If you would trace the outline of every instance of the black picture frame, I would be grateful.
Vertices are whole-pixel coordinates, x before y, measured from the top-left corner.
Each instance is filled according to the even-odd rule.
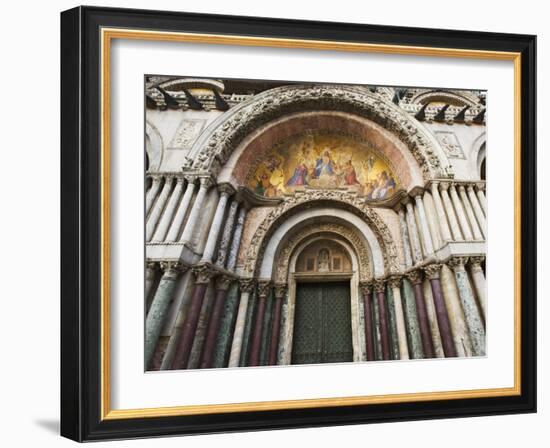
[[[61,13],[61,347],[61,435],[80,441],[306,427],[536,412],[536,300],[537,296],[536,125],[536,36],[526,35],[291,20],[90,7],[78,7]],[[322,40],[521,53],[521,362],[521,395],[514,396],[264,411],[221,413],[216,414],[118,419],[101,419],[101,264],[100,239],[101,231],[100,140],[101,136],[100,31],[102,27],[121,28],[294,39]]]

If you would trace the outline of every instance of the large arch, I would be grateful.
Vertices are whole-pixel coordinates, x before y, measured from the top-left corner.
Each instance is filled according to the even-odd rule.
[[[201,171],[208,170],[218,173],[225,164],[236,147],[252,132],[262,126],[285,115],[308,111],[336,111],[347,112],[370,120],[388,130],[403,142],[421,167],[425,180],[437,177],[445,177],[451,174],[446,157],[436,140],[417,120],[401,111],[396,105],[374,94],[364,87],[345,85],[291,85],[268,90],[237,106],[213,121],[193,146],[186,161],[185,167]]]

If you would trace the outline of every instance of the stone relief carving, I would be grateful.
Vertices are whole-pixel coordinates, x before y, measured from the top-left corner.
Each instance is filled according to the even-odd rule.
[[[309,109],[346,111],[362,116],[375,122],[396,135],[401,141],[405,143],[421,167],[426,179],[447,175],[431,143],[428,135],[414,119],[390,102],[364,89],[352,86],[317,85],[313,86],[286,86],[270,90],[257,96],[250,102],[246,103],[230,112],[226,121],[222,123],[209,134],[207,133],[195,143],[191,151],[195,156],[193,162],[189,158],[184,167],[205,170],[217,169],[225,163],[236,146],[251,132],[266,123],[282,115]]]
[[[359,280],[366,281],[372,278],[373,274],[368,249],[359,235],[351,229],[342,224],[334,223],[324,223],[315,226],[314,228],[308,227],[293,235],[288,241],[279,253],[276,261],[275,280],[278,283],[286,282],[288,275],[290,259],[296,248],[300,244],[306,239],[314,235],[321,235],[325,234],[334,235],[338,235],[352,245],[359,259]]]
[[[167,149],[190,149],[204,127],[206,120],[204,119],[184,119],[180,124]]]
[[[319,205],[319,202],[336,202],[348,210],[362,218],[371,228],[375,234],[383,250],[385,268],[387,272],[399,272],[399,262],[397,249],[390,231],[378,213],[371,207],[365,199],[352,192],[336,190],[307,190],[303,192],[298,192],[271,210],[257,228],[248,248],[243,269],[247,276],[253,276],[261,263],[265,247],[272,232],[278,227],[277,223],[281,218],[285,219],[292,213]]]
[[[466,158],[463,150],[457,137],[454,132],[450,131],[434,131],[435,135],[442,148],[447,156],[451,158],[465,159]]]

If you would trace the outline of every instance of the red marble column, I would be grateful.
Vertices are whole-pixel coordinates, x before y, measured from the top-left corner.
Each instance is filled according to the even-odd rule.
[[[274,288],[275,298],[274,309],[272,319],[271,335],[270,340],[268,361],[268,365],[276,365],[278,352],[280,331],[282,306],[284,297],[286,290],[286,284],[277,284]]]
[[[374,333],[372,305],[372,286],[367,282],[361,282],[360,285],[363,295],[364,308],[365,328],[366,352],[368,362],[376,360],[374,344]]]
[[[269,292],[270,284],[269,282],[258,282],[258,304],[253,328],[249,359],[248,366],[259,366],[261,343],[262,332],[267,298]]]
[[[201,358],[200,368],[210,368],[211,366],[217,338],[223,312],[223,309],[228,289],[233,279],[228,276],[220,276],[217,280],[216,296],[210,318],[208,323],[206,335]]]
[[[380,280],[376,280],[374,284],[374,290],[375,290],[378,303],[379,319],[381,341],[382,355],[382,360],[390,360],[390,341],[389,336],[388,313],[386,304],[385,287],[384,282]]]
[[[425,273],[430,281],[434,302],[435,309],[445,357],[457,357],[456,348],[454,342],[446,306],[442,292],[440,280],[440,273],[441,265],[435,264],[424,268]]]
[[[172,369],[186,369],[193,344],[203,302],[206,290],[212,274],[206,266],[201,266],[193,270],[196,276],[196,282],[185,318],[179,342],[176,348],[172,365]]]
[[[417,315],[419,324],[424,356],[424,358],[435,358],[433,343],[429,323],[425,301],[422,285],[422,276],[420,271],[413,271],[406,274],[408,279],[412,283],[414,291]]]

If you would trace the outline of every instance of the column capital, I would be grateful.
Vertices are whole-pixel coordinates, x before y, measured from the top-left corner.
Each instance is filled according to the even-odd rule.
[[[462,256],[455,256],[457,257],[453,257],[448,261],[448,265],[456,272],[464,271],[465,269],[465,265],[468,261],[468,257]]]
[[[415,200],[419,200],[416,198],[422,198],[422,194],[424,193],[424,188],[420,186],[417,186],[413,188],[409,193],[410,196],[415,198]]]
[[[151,270],[155,271],[159,269],[159,263],[154,261],[146,261],[146,268],[147,270]]]
[[[385,283],[384,279],[375,279],[373,282],[373,289],[376,293],[380,293],[385,291]]]
[[[485,257],[483,256],[473,256],[469,258],[469,262],[472,270],[472,272],[482,271],[482,269],[481,265],[485,259]]]
[[[205,284],[209,283],[211,279],[215,276],[216,272],[209,267],[205,264],[201,264],[194,267],[193,272],[196,278],[195,284]]]
[[[208,190],[214,183],[213,179],[209,176],[199,176],[200,187],[205,189]]]
[[[428,279],[432,280],[439,279],[440,275],[441,265],[436,263],[437,264],[432,264],[423,268],[423,270]]]
[[[234,194],[235,192],[235,190],[233,186],[229,183],[223,183],[218,185],[218,191],[223,195],[230,196]]]
[[[250,278],[239,279],[239,285],[241,292],[244,292],[249,293],[253,291],[254,287],[254,279]]]
[[[457,185],[459,193],[465,192],[466,189],[464,184],[459,184]]]
[[[401,285],[402,280],[402,276],[400,275],[393,275],[389,277],[387,282],[391,289],[392,288],[399,288]]]
[[[259,298],[265,298],[268,296],[271,285],[271,281],[269,280],[261,280],[259,281],[258,282],[258,294]]]
[[[485,191],[486,187],[486,183],[484,182],[477,182],[475,185],[478,191]]]
[[[274,294],[276,299],[282,299],[285,295],[287,287],[287,284],[285,283],[275,283],[274,286]]]
[[[161,262],[160,263],[160,267],[164,273],[164,276],[172,278],[175,278],[181,272],[185,270],[185,266],[179,261],[163,261]]]
[[[371,294],[372,292],[372,282],[370,281],[360,281],[359,284],[359,286],[363,294],[364,295]]]
[[[195,184],[195,183],[197,179],[197,175],[191,174],[184,174],[183,178],[189,183],[187,184]]]
[[[420,284],[422,280],[422,272],[419,270],[412,270],[414,271],[410,271],[405,274],[407,278],[413,285]]]
[[[231,284],[234,280],[232,276],[224,274],[222,274],[216,278],[216,289],[219,290],[227,290]]]
[[[474,186],[476,185],[472,184],[468,184],[466,187],[467,191],[470,192],[474,192]]]
[[[446,181],[439,183],[440,189],[443,191],[447,191],[451,185],[451,183]]]

